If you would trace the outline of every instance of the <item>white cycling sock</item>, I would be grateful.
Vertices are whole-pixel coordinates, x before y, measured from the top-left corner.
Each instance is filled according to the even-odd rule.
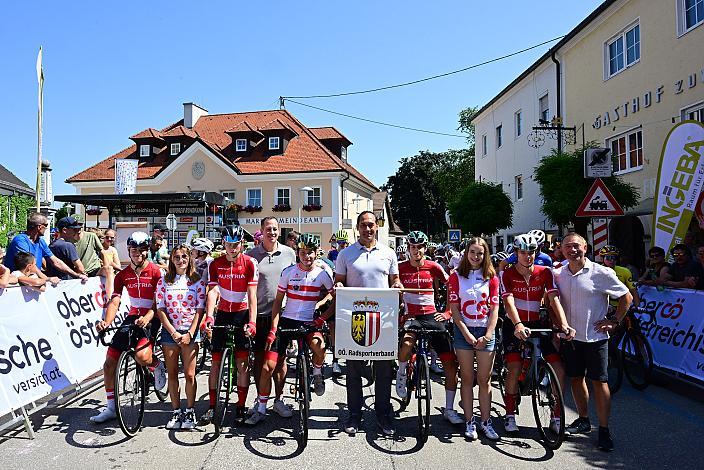
[[[450,410],[454,409],[454,401],[456,393],[456,390],[447,390],[446,388],[446,404],[445,409]]]
[[[408,361],[399,361],[398,364],[399,367],[398,368],[397,375],[404,375],[406,374],[407,366]]]

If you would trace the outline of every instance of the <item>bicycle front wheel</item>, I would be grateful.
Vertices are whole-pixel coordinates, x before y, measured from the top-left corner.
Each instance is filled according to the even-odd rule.
[[[200,373],[205,367],[208,355],[211,349],[210,341],[206,336],[201,343],[200,353],[200,357],[198,359],[196,367],[196,373]]]
[[[431,400],[431,382],[430,373],[426,354],[418,355],[417,368],[416,372],[417,376],[417,385],[416,394],[418,406],[418,428],[419,438],[423,443],[427,441],[429,433],[430,404]]]
[[[406,374],[406,397],[401,399],[401,406],[400,411],[405,411],[410,403],[412,395],[415,390],[415,383],[416,379],[415,374],[415,354],[411,359],[407,361]]]
[[[216,436],[219,436],[224,423],[226,420],[232,388],[232,352],[230,348],[226,348],[223,352],[222,360],[218,372],[216,405],[214,413],[213,422]]]
[[[308,438],[308,422],[310,410],[310,384],[308,370],[308,364],[304,357],[299,354],[297,361],[297,383],[296,392],[299,409],[299,420],[298,439],[301,450],[306,449]]]
[[[625,335],[622,344],[621,357],[623,365],[623,370],[628,380],[635,389],[640,390],[645,389],[649,384],[651,379],[653,364],[653,359],[652,350],[646,338],[639,332],[628,331]]]
[[[134,351],[126,351],[120,355],[115,373],[115,392],[116,412],[119,424],[126,436],[133,437],[139,430],[143,421],[146,395],[146,382],[144,374],[144,370],[136,361]]]
[[[537,428],[544,441],[546,447],[555,450],[559,448],[564,439],[564,418],[565,414],[563,397],[561,387],[557,377],[551,365],[543,360],[540,360],[538,364],[537,376],[534,380],[532,390],[532,401],[535,420]],[[553,418],[561,418],[558,420],[553,421]]]

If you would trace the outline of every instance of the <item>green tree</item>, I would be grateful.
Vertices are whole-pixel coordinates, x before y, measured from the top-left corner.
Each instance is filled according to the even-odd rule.
[[[513,208],[511,199],[503,190],[500,184],[494,184],[483,182],[472,182],[460,190],[455,199],[448,205],[453,218],[453,223],[459,226],[465,234],[482,235],[491,235],[499,230],[507,228],[512,225]]]
[[[574,216],[576,212],[594,181],[583,177],[583,156],[585,148],[593,148],[598,146],[593,142],[589,142],[584,148],[577,149],[572,152],[559,153],[554,149],[550,155],[543,157],[535,169],[534,178],[539,185],[542,202],[541,210],[552,223],[561,227],[573,222],[578,233],[586,234],[586,226],[589,219]],[[624,182],[618,175],[602,179],[617,201],[624,209],[637,206],[639,198],[638,192],[632,184]]]
[[[467,142],[472,155],[475,155],[475,127],[472,123],[472,120],[478,112],[479,108],[475,106],[471,106],[460,111],[459,116],[459,126],[457,130],[467,134]]]
[[[474,181],[475,173],[475,162],[474,155],[470,149],[462,149],[460,150],[448,150],[439,154],[437,164],[433,171],[433,179],[441,194],[443,201],[447,204],[451,202],[458,194],[458,189],[463,187],[467,184]]]
[[[54,216],[54,220],[57,221],[61,219],[70,215],[70,209],[73,209],[73,205],[69,202],[65,202],[62,206],[62,207],[58,209]]]

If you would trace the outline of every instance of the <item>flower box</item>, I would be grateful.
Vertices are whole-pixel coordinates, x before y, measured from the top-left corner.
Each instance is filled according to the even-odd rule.
[[[309,212],[312,211],[318,211],[322,209],[322,205],[316,204],[307,204],[302,206],[302,209]]]
[[[261,207],[263,206],[254,206],[248,205],[243,208],[243,210],[246,212],[250,213],[261,212],[263,208]]]
[[[288,204],[275,204],[277,205],[273,206],[272,211],[277,212],[286,212],[291,210],[291,206]]]

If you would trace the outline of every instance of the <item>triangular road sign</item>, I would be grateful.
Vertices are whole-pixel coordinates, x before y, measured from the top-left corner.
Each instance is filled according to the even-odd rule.
[[[616,216],[622,216],[624,212],[614,197],[600,178],[597,178],[594,182],[578,209],[576,213],[576,217],[593,217]]]

